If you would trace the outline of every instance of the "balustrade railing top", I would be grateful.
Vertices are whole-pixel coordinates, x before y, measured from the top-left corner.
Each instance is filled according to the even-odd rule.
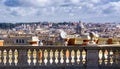
[[[72,66],[91,66],[89,65],[98,66],[107,66],[105,65],[111,66],[109,65],[115,66],[119,66],[120,62],[120,46],[2,46],[4,47],[0,47],[0,67],[3,66]],[[95,64],[97,65],[94,65]]]

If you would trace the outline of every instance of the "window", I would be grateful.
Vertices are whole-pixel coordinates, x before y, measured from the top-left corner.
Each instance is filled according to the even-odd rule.
[[[22,43],[25,43],[24,39],[22,39]]]
[[[20,42],[18,41],[20,40],[16,39],[16,43]]]

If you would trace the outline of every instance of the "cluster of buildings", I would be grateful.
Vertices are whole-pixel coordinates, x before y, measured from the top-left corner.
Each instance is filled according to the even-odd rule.
[[[81,21],[79,22],[72,22],[66,23],[68,22],[58,23],[47,23],[49,22],[41,23],[33,23],[29,24],[25,23],[15,27],[16,28],[8,29],[0,29],[0,46],[10,46],[25,45],[23,46],[28,45],[34,46],[43,45],[64,45],[64,42],[65,40],[61,38],[60,33],[59,29],[60,30],[64,30],[67,34],[74,35],[74,34],[83,35],[83,33],[88,33],[92,31],[99,35],[99,38],[104,38],[104,40],[108,40],[108,38],[112,38],[116,40],[117,41],[120,37],[120,24],[118,23],[103,23],[105,24],[101,23],[82,23]],[[118,43],[120,43],[119,40],[118,41]]]

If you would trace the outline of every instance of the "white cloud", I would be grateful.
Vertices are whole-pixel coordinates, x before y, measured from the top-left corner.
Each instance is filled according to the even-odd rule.
[[[93,3],[100,3],[102,1],[100,0],[89,0]]]
[[[42,13],[40,14],[45,16],[46,15],[53,15],[57,12],[54,11],[56,11],[55,7],[51,7],[47,8],[48,7],[44,8],[41,8],[41,11],[39,8],[39,12],[36,13]]]
[[[30,6],[41,7],[48,6],[52,4],[51,0],[21,0],[21,3],[22,1],[24,5],[28,4],[29,6],[32,5]]]
[[[115,14],[113,15],[117,14],[118,16],[120,13],[119,10],[120,12],[120,1],[118,2],[110,2],[104,5],[98,6],[96,8],[97,10],[101,10],[103,13],[110,15],[111,14]],[[118,14],[118,13],[119,13],[119,14]]]
[[[59,20],[58,21],[62,20],[66,20],[66,21],[70,19],[73,20],[77,19],[76,20],[88,18],[88,19],[93,18],[98,18],[103,16],[103,19],[105,15],[110,16],[116,16],[120,15],[120,14],[118,14],[120,10],[120,1],[116,2],[112,2],[104,3],[104,1],[102,0],[19,0],[17,1],[21,3],[21,5],[20,6],[16,6],[12,7],[4,5],[4,2],[8,0],[0,0],[0,13],[1,17],[3,16],[5,21],[5,19],[7,19],[15,21],[17,21],[36,20],[42,19],[43,21],[45,18],[46,22],[47,20],[52,21],[57,20],[55,21]]]
[[[32,16],[36,14],[37,10],[37,9],[31,7],[29,8],[16,7],[11,7],[13,8],[9,8],[11,13],[15,14],[19,16],[31,16],[32,14]]]
[[[80,2],[80,0],[69,0],[74,4],[79,4]]]
[[[113,8],[117,11],[115,12],[119,12],[120,14],[120,1],[118,2],[111,2],[111,5],[115,7]]]
[[[27,7],[25,6],[30,7],[28,6],[37,7],[45,7],[58,6],[65,3],[67,1],[65,0],[19,0],[19,3],[20,1],[23,5],[23,6]]]
[[[92,8],[94,7],[94,4],[86,2],[85,1],[82,5],[83,7]]]

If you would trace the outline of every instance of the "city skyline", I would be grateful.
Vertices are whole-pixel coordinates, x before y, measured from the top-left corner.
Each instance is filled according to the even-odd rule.
[[[119,0],[0,0],[0,22],[36,22],[41,21],[58,22],[62,22],[66,21],[66,22],[70,21],[75,22],[80,20],[84,22],[120,22],[120,4],[119,6],[120,2]]]

